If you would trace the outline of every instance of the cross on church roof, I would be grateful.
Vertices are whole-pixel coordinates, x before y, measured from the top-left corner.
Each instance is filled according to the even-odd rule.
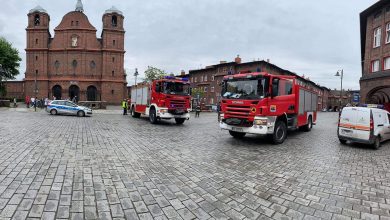
[[[84,11],[82,2],[80,1],[82,0],[78,0],[77,2],[75,11],[82,12]]]

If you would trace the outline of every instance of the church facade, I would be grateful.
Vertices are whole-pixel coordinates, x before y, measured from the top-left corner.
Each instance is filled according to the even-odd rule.
[[[53,38],[49,32],[50,17],[46,10],[38,6],[30,11],[28,15],[26,58],[26,69],[24,83],[24,91],[26,96],[42,98],[71,99],[75,98],[79,101],[105,101],[109,104],[119,104],[122,99],[126,97],[126,87],[127,83],[124,68],[124,42],[125,32],[123,27],[124,15],[114,7],[105,11],[102,18],[103,28],[100,39],[96,37],[97,29],[92,26],[84,12],[82,2],[78,0],[75,11],[71,11],[65,15],[60,23],[54,30]]]

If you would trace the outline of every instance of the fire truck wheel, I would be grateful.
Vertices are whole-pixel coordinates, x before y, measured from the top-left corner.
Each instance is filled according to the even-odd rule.
[[[179,125],[184,123],[185,122],[185,118],[175,118],[176,125],[177,123]]]
[[[313,126],[312,118],[310,115],[308,119],[308,124],[304,126],[304,131],[308,132],[311,131],[311,130]]]
[[[150,108],[149,115],[149,119],[152,124],[156,124],[157,122],[156,110],[153,108],[151,110]]]
[[[247,133],[238,132],[229,130],[229,134],[233,137],[238,139],[243,138],[246,134]]]
[[[286,138],[287,134],[287,129],[286,124],[282,121],[277,121],[275,125],[275,129],[273,134],[272,135],[272,140],[273,144],[282,144]]]

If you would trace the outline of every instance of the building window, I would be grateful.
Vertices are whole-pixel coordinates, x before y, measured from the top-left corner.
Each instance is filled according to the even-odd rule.
[[[114,76],[115,72],[113,70],[112,72],[112,76]]]
[[[113,40],[113,46],[115,46],[116,42],[117,41]]]
[[[207,90],[207,87],[204,87],[204,91],[206,94]]]
[[[35,70],[35,74],[38,75],[38,70]]]
[[[390,43],[390,22],[386,24],[386,43],[385,41],[386,45],[388,43]]]
[[[380,28],[376,28],[374,31],[374,43],[373,47],[375,48],[380,46],[381,42],[381,28],[379,27]]]
[[[197,77],[194,77],[194,82],[197,83]]]
[[[73,68],[76,68],[77,66],[77,61],[75,60],[73,60],[72,63]]]
[[[115,62],[115,57],[112,57],[112,62]]]
[[[79,21],[76,21],[76,26],[79,26]]]
[[[371,68],[371,72],[378,72],[379,70],[380,61],[378,60],[374,60],[373,62],[372,60]]]
[[[214,103],[214,98],[210,98],[210,104],[213,105]]]
[[[57,59],[54,64],[55,68],[58,69],[60,65],[60,63]]]
[[[74,26],[74,21],[71,21],[71,26]]]
[[[38,14],[36,14],[34,18],[34,26],[39,26],[40,24],[40,15]]]
[[[35,56],[35,60],[37,61],[38,60],[38,56]]]
[[[38,44],[38,39],[36,39],[35,44]]]
[[[213,74],[211,77],[212,82],[213,81],[215,80],[215,76]]]
[[[90,68],[93,69],[96,67],[96,63],[93,61],[91,61],[90,64]]]
[[[375,14],[374,15],[374,19],[376,20],[380,18],[381,16],[381,11],[380,11]]]
[[[203,82],[203,76],[201,76],[200,82]]]
[[[214,92],[214,87],[211,87],[210,90],[210,92]]]
[[[386,57],[385,59],[384,57],[384,70],[389,70],[390,68],[390,57]]]
[[[113,27],[117,27],[117,16],[113,15],[115,16],[112,16],[112,25]]]
[[[206,78],[208,78],[206,74],[204,77],[204,81],[208,81],[208,79]]]
[[[114,90],[111,90],[111,93],[114,94]]]

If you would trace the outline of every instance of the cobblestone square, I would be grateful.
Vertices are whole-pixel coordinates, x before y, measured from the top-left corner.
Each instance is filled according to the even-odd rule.
[[[387,142],[378,151],[363,145],[340,145],[336,135],[337,113],[319,113],[318,123],[311,132],[291,132],[283,145],[273,145],[261,137],[248,136],[241,140],[234,139],[225,131],[219,130],[216,114],[203,112],[199,119],[192,118],[181,126],[170,122],[152,125],[145,119],[136,119],[110,111],[95,113],[92,117],[52,116],[44,112],[20,112],[1,109],[0,114],[0,219],[321,219],[367,219],[390,220],[390,148]]]

